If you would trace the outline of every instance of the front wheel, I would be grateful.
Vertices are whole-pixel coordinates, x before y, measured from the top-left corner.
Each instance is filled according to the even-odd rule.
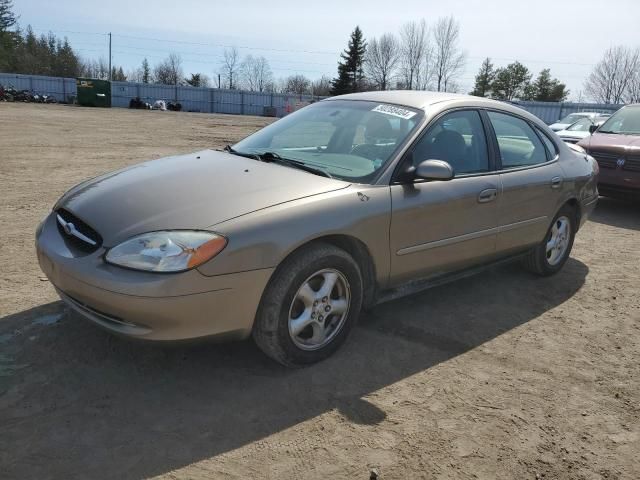
[[[530,252],[524,261],[525,267],[532,272],[542,276],[547,276],[552,275],[561,270],[569,257],[573,244],[577,227],[577,223],[574,209],[567,205],[560,209],[555,217],[543,241]]]
[[[361,310],[363,293],[362,278],[358,265],[347,252],[330,244],[316,244],[304,248],[293,254],[278,268],[264,293],[258,311],[253,331],[253,337],[257,345],[269,356],[280,363],[289,366],[298,366],[314,363],[328,357],[340,347],[355,324]]]

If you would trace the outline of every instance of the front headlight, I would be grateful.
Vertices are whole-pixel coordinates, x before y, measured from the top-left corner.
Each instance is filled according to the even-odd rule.
[[[210,232],[198,231],[157,231],[136,236],[118,245],[107,252],[105,259],[108,263],[132,269],[156,272],[179,272],[194,268],[211,259],[223,250],[227,243],[226,238]]]

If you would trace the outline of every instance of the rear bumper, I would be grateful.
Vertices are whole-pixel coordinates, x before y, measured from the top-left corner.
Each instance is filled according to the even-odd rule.
[[[581,209],[580,221],[579,228],[581,228],[588,219],[594,210],[597,205],[598,199],[598,194],[591,200],[582,204]]]
[[[65,245],[55,226],[48,218],[37,236],[36,249],[41,269],[55,287],[62,300],[74,311],[95,324],[115,334],[155,341],[174,341],[214,336],[232,339],[242,339],[250,335],[259,302],[273,269],[265,269],[211,277],[204,276],[196,270],[174,274],[157,274],[127,270],[106,264],[102,259],[102,251],[84,256],[74,257]]]

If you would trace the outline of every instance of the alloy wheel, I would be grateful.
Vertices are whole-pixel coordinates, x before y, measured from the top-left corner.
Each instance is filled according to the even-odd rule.
[[[571,224],[569,218],[565,216],[561,216],[557,218],[552,227],[546,244],[546,258],[549,265],[554,266],[561,262],[569,246],[571,235]]]
[[[342,328],[347,318],[351,301],[351,292],[348,280],[342,273],[337,270],[328,268],[321,270],[313,274],[306,279],[296,293],[290,306],[288,323],[290,337],[296,346],[304,350],[317,350],[329,344]]]

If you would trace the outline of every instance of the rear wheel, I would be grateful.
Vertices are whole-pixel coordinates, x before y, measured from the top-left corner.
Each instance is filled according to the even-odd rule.
[[[539,275],[544,276],[552,275],[561,270],[569,257],[574,241],[577,226],[575,210],[568,205],[564,205],[555,217],[543,241],[531,251],[524,261],[524,264],[527,269]]]
[[[257,315],[253,331],[253,337],[256,343],[268,356],[287,366],[299,366],[319,361],[331,355],[344,342],[359,316],[362,303],[362,277],[357,264],[347,252],[328,244],[315,244],[302,249],[284,261],[265,290]]]

